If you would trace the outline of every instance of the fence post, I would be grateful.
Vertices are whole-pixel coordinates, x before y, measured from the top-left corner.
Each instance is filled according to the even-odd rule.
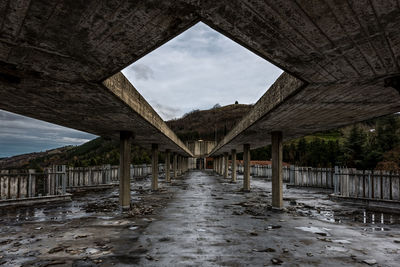
[[[47,195],[52,195],[52,178],[51,180],[52,172],[52,168],[48,168],[46,169],[47,171]]]
[[[373,190],[372,190],[373,188],[371,176],[371,174],[369,171],[368,176],[368,196],[369,198],[373,198]]]
[[[110,183],[112,178],[111,177],[111,166],[112,165],[108,164],[106,166],[106,184],[109,184]]]
[[[294,186],[295,182],[295,167],[294,165],[290,165],[289,180],[291,185],[292,183]]]
[[[61,170],[62,174],[61,172],[62,184],[62,194],[66,194],[67,178],[67,172],[66,165],[62,165]]]
[[[372,194],[372,198],[375,198],[375,174],[373,170],[372,169],[371,178],[371,186],[372,184],[371,190]]]
[[[57,195],[58,191],[59,183],[58,168],[58,165],[53,165],[54,181],[54,195]]]
[[[392,200],[393,200],[393,192],[392,185],[393,187],[392,182],[392,171],[390,171],[389,176],[389,188],[390,186],[389,191],[390,189],[389,195],[389,199]]]
[[[334,194],[337,195],[339,194],[339,168],[340,167],[336,166],[334,168],[334,180],[333,178],[334,184]]]
[[[28,196],[29,198],[34,196],[34,193],[32,191],[33,187],[32,189],[33,178],[35,171],[34,169],[29,169],[28,172],[29,172],[28,183]]]

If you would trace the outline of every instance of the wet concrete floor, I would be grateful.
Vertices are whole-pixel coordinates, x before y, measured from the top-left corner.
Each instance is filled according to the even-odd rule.
[[[400,256],[400,218],[393,214],[373,213],[353,205],[347,205],[329,200],[327,191],[315,189],[300,189],[292,188],[284,190],[285,207],[284,211],[271,210],[271,183],[262,178],[252,178],[252,191],[248,193],[241,192],[240,176],[237,184],[233,184],[219,176],[203,171],[191,171],[170,184],[162,183],[160,191],[151,193],[149,178],[132,182],[132,198],[135,205],[129,213],[121,214],[118,209],[118,188],[76,195],[71,202],[0,210],[0,265],[9,266],[221,266],[270,266],[274,265],[293,266],[399,266]]]

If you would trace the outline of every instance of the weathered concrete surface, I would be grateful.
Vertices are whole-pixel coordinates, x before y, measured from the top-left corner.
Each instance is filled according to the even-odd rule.
[[[235,148],[239,152],[243,151],[242,144],[249,143],[252,149],[265,146],[271,143],[271,132],[282,131],[284,141],[303,136],[314,132],[331,129],[371,118],[393,113],[400,111],[400,94],[394,89],[390,87],[383,87],[384,80],[378,78],[360,82],[329,83],[323,84],[307,84],[284,72],[260,99],[249,113],[219,142],[210,155],[220,155]]]
[[[396,266],[399,260],[400,244],[400,217],[395,215],[366,212],[353,205],[346,206],[330,201],[326,192],[319,190],[285,189],[285,211],[273,212],[267,199],[271,194],[271,184],[263,179],[253,178],[252,193],[244,193],[240,191],[241,184],[233,184],[208,172],[193,171],[188,173],[181,179],[173,181],[171,186],[164,185],[159,193],[154,194],[149,190],[142,190],[150,187],[150,178],[132,183],[132,197],[136,200],[135,213],[122,215],[118,211],[118,195],[116,189],[76,196],[72,202],[55,205],[46,205],[15,210],[0,210],[0,264],[7,266],[44,266],[48,265],[83,266],[127,266],[136,264],[140,266],[257,266],[272,265],[272,259],[282,260],[284,266],[305,266],[309,265],[338,266],[367,266],[361,261],[374,259],[379,266]]]
[[[283,131],[287,139],[315,131],[322,130],[373,117],[399,111],[399,94],[395,89],[383,86],[385,78],[399,75],[400,39],[400,10],[398,1],[286,1],[244,1],[238,0],[214,1],[210,0],[200,1],[185,0],[175,1],[127,1],[113,0],[100,3],[94,0],[82,1],[58,1],[0,0],[1,25],[0,36],[0,108],[6,110],[103,136],[112,135],[121,130],[135,130],[137,142],[143,144],[160,143],[160,149],[170,148],[186,155],[185,150],[170,131],[163,132],[164,125],[161,120],[118,72],[125,67],[171,39],[197,22],[202,21],[303,81],[287,81],[294,86],[281,93],[278,89],[268,94],[264,102],[267,108],[256,111],[250,119],[258,124],[251,127],[237,128],[242,131],[249,128],[247,134],[273,131]],[[267,144],[268,136],[256,134],[247,139],[260,138],[250,145],[254,148]],[[110,80],[105,80],[115,74]]]

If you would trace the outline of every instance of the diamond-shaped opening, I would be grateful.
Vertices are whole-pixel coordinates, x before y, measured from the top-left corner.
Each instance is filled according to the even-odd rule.
[[[235,103],[237,101],[241,104],[249,104],[254,103],[259,99],[282,72],[282,70],[201,22],[200,22],[189,29],[132,64],[126,67],[122,72],[160,115],[164,120],[168,120],[181,117],[186,113],[198,109],[209,109],[218,104],[222,106]],[[0,158],[28,152],[42,151],[67,145],[79,145],[97,136],[75,130],[4,111],[0,111],[0,116],[4,123],[10,123],[10,128],[2,127],[3,131],[0,131],[2,152]],[[28,134],[36,131],[38,135]],[[7,150],[8,146],[13,150]]]
[[[122,70],[123,73],[135,87],[164,120],[168,120],[181,117],[192,110],[202,109],[209,109],[218,104],[222,106],[237,102],[241,104],[250,104],[255,103],[281,74],[282,70],[274,65],[201,22],[199,22],[181,34]]]

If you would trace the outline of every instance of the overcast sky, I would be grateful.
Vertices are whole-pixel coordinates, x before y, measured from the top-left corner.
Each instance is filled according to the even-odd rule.
[[[236,100],[240,103],[255,103],[283,71],[278,68],[200,22],[193,27],[123,70],[123,72],[136,88],[161,116],[165,120],[177,118],[194,109],[209,109],[217,103],[221,105],[233,104]],[[0,110],[0,158],[30,152],[37,152],[68,145],[79,145],[92,139],[96,136],[71,129],[51,124]]]

